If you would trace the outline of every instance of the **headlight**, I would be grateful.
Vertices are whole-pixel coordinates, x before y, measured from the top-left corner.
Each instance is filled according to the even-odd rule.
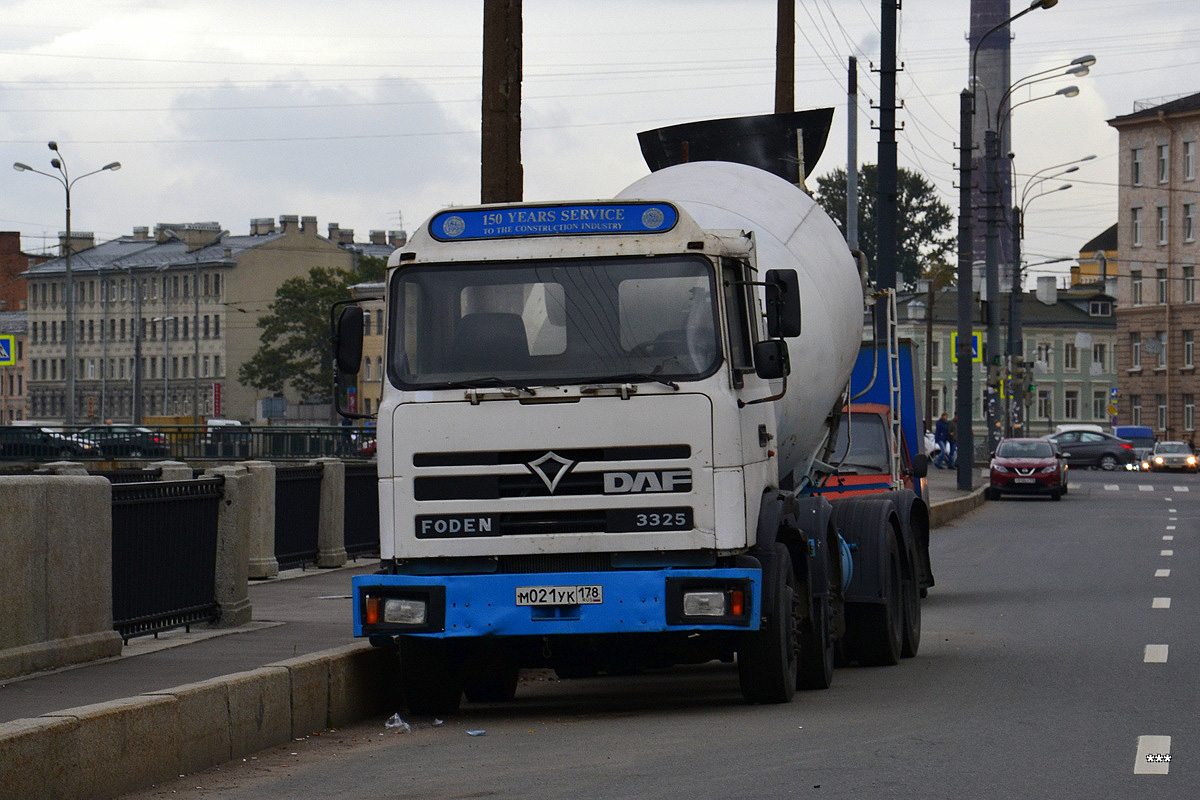
[[[1007,473],[1009,470],[1005,467],[996,463],[992,463],[990,468],[994,471],[1001,473]]]
[[[1041,469],[1040,472],[1044,474],[1048,474],[1053,473],[1057,471],[1057,465],[1050,465]]]
[[[1198,462],[1195,455],[1189,455],[1186,460],[1188,465],[1193,466]]]
[[[1158,465],[1162,465],[1164,463],[1164,459],[1160,456],[1154,458],[1154,463]]]

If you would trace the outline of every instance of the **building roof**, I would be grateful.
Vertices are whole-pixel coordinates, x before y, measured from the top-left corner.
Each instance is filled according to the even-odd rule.
[[[193,267],[197,264],[233,264],[241,253],[282,237],[283,233],[275,232],[261,235],[225,236],[210,245],[188,252],[186,243],[175,238],[164,242],[134,236],[122,237],[71,254],[72,273],[155,268]],[[22,274],[28,278],[33,278],[65,272],[66,260],[61,255],[32,267]]]
[[[0,334],[13,335],[23,335],[27,333],[28,325],[28,312],[23,310],[21,311],[0,311]]]
[[[1118,224],[1114,223],[1113,225],[1083,245],[1079,252],[1090,255],[1098,251],[1116,251],[1118,248]]]
[[[1036,291],[1026,291],[1022,297],[1020,318],[1024,327],[1060,328],[1084,330],[1092,329],[1115,328],[1115,317],[1092,316],[1089,312],[1088,303],[1092,299],[1113,300],[1097,287],[1095,291],[1079,291],[1057,290],[1057,302],[1051,305],[1042,302],[1038,299]],[[943,325],[952,324],[957,320],[957,291],[953,286],[936,293],[934,304],[934,323]],[[898,305],[904,306],[913,301],[924,303],[928,297],[922,293],[903,293],[897,297]],[[998,321],[1001,326],[1007,326],[1009,294],[1004,293],[998,311]],[[979,318],[978,293],[972,304],[972,323],[976,330],[982,330],[984,325]]]
[[[1133,113],[1116,117],[1108,121],[1108,124],[1115,126],[1142,121],[1147,121],[1157,119],[1160,113],[1164,115],[1183,115],[1195,113],[1200,113],[1200,92],[1175,99],[1161,104],[1135,111]]]

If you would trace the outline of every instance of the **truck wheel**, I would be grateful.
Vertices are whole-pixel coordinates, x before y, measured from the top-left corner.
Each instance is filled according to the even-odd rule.
[[[907,658],[916,657],[920,644],[922,625],[920,593],[915,574],[909,574],[902,579],[903,611],[904,618],[901,657]]]
[[[459,709],[463,692],[462,659],[457,647],[453,643],[442,640],[429,640],[401,637],[399,643],[402,689],[410,713],[418,715],[432,715],[453,713]]]
[[[903,617],[904,613],[901,563],[895,537],[890,530],[885,529],[879,533],[885,538],[888,555],[888,568],[885,575],[884,595],[882,603],[847,603],[846,609],[847,623],[847,643],[852,657],[865,666],[888,666],[898,664],[903,644]]]
[[[789,552],[783,544],[775,544],[776,565],[770,577],[774,587],[772,608],[764,610],[765,619],[760,630],[749,633],[737,653],[740,688],[747,703],[788,703],[794,696],[798,678],[799,649],[798,614],[801,607],[796,596],[794,575]]]
[[[827,596],[813,600],[811,617],[801,629],[799,674],[797,688],[810,690],[819,689],[827,689],[831,685],[835,661],[835,642],[832,631],[832,604]]]

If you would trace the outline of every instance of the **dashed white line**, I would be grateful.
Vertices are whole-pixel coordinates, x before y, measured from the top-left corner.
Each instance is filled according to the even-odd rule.
[[[1177,526],[1173,525],[1167,525],[1164,530],[1176,530]]]
[[[1181,493],[1185,493],[1189,492],[1190,487],[1184,486],[1175,486],[1172,490]]]
[[[1162,537],[1163,541],[1173,541],[1174,537],[1174,535],[1167,534]]]
[[[1155,577],[1161,578],[1165,578],[1170,576],[1170,569],[1158,569],[1155,573]]]
[[[1141,484],[1143,485],[1138,485],[1138,490],[1144,492],[1150,492],[1154,491],[1154,487],[1151,485],[1147,485]]]
[[[1169,549],[1164,549],[1160,551],[1160,556],[1165,557],[1169,557],[1173,556],[1173,550]]]
[[[1120,486],[1115,484],[1105,484],[1103,488],[1107,491],[1120,491]]]
[[[1152,609],[1169,609],[1171,604],[1171,597],[1155,597],[1152,601]]]
[[[1151,644],[1145,646],[1144,657],[1144,663],[1166,663],[1168,658],[1168,645],[1164,644]]]
[[[1177,513],[1177,510],[1173,508],[1169,509],[1168,508],[1168,513]],[[1170,499],[1169,497],[1168,500]]]
[[[1162,735],[1144,735],[1138,737],[1133,774],[1169,774],[1171,747],[1171,737]]]

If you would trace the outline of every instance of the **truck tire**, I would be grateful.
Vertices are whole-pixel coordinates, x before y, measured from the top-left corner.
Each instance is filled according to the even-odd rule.
[[[907,573],[902,577],[903,608],[904,618],[902,630],[902,640],[901,657],[908,658],[916,656],[920,645],[922,625],[922,615],[920,589],[915,573],[916,563],[910,563]]]
[[[763,579],[772,581],[772,607],[764,610],[764,619],[761,629],[748,633],[737,654],[740,689],[747,703],[785,703],[793,699],[798,679],[799,649],[799,614],[802,607],[796,595],[794,574],[789,552],[785,545],[776,543],[774,553],[775,567],[767,571]]]
[[[828,596],[823,596],[812,600],[812,613],[801,629],[800,640],[800,657],[797,688],[809,690],[821,690],[830,688],[835,662],[836,641],[833,636],[832,613],[832,605]]]
[[[903,572],[899,551],[894,533],[886,526],[877,533],[885,539],[888,563],[883,590],[883,602],[873,603],[846,603],[847,629],[847,646],[850,657],[865,666],[891,666],[899,662],[903,645],[903,625],[904,607],[902,595]]]
[[[459,709],[463,692],[462,658],[455,644],[445,640],[400,637],[399,644],[402,690],[410,713],[417,715],[436,715],[453,713]]]

